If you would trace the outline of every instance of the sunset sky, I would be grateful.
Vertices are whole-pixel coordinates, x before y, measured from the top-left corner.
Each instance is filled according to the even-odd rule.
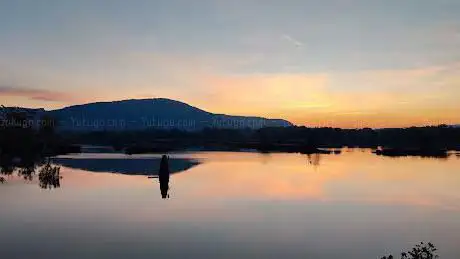
[[[460,1],[456,0],[176,0],[72,0],[0,0],[0,103],[7,106],[42,107],[49,109],[90,102],[140,98],[164,97],[182,101],[211,112],[242,115],[252,115],[286,119],[298,125],[350,127],[390,127],[447,123],[460,125]]]

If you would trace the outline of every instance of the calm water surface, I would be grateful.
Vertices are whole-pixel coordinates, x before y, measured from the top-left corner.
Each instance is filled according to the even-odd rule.
[[[221,152],[173,154],[171,163],[174,168],[170,181],[169,199],[162,199],[158,181],[142,175],[157,172],[158,155],[127,156],[114,154],[86,154],[61,157],[54,162],[61,165],[61,188],[47,190],[40,189],[36,181],[29,182],[12,177],[7,178],[8,183],[0,186],[0,246],[1,258],[319,258],[378,258],[389,253],[397,254],[421,241],[433,241],[440,250],[441,259],[460,258],[460,159],[454,155],[448,159],[388,158],[376,156],[367,151],[349,150],[339,155],[321,155],[234,153]]]

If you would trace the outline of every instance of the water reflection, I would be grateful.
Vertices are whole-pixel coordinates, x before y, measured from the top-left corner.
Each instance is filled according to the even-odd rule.
[[[158,172],[159,178],[161,195],[163,199],[169,198],[169,193],[168,195],[169,187],[169,179],[170,175],[169,164],[169,158],[165,155],[163,155],[160,165],[159,174]]]
[[[131,175],[149,175],[156,174],[158,173],[151,170],[159,168],[162,160],[158,157],[141,157],[133,158],[122,155],[121,157],[104,157],[95,155],[90,158],[82,157],[58,157],[52,159],[53,163],[58,164],[62,166],[94,172],[107,172]],[[191,159],[181,158],[172,158],[168,160],[169,169],[172,174],[186,171],[200,164],[200,161]]]
[[[39,184],[42,189],[46,189],[59,188],[60,186],[60,179],[62,178],[60,175],[60,167],[54,166],[51,165],[49,160],[48,163],[40,169],[39,176]]]
[[[429,149],[422,148],[416,149],[394,148],[390,148],[378,147],[377,149],[373,151],[373,153],[380,156],[395,157],[418,157],[425,158],[446,159],[450,156],[450,152],[448,150],[442,149]]]
[[[307,157],[307,161],[309,165],[313,165],[314,167],[318,167],[320,164],[321,159],[321,155],[318,153],[314,153],[316,154],[308,154]]]
[[[333,259],[341,252],[340,258],[365,259],[400,251],[421,240],[431,240],[443,250],[442,258],[459,258],[460,220],[460,176],[458,172],[460,160],[452,159],[445,161],[404,157],[397,159],[373,155],[369,152],[344,152],[340,155],[321,155],[320,159],[310,156],[312,164],[319,160],[321,166],[315,168],[309,164],[307,155],[275,153],[266,156],[256,153],[210,152],[175,154],[174,157],[186,157],[205,162],[186,173],[174,174],[174,183],[166,181],[154,182],[143,175],[130,175],[90,172],[61,166],[61,174],[66,181],[65,188],[51,195],[27,184],[18,184],[12,188],[0,188],[0,204],[7,209],[0,210],[0,243],[11,245],[2,246],[2,258],[69,258],[69,254],[76,258],[125,258],[135,254],[137,258],[301,258]],[[162,157],[157,165],[149,164],[147,168],[159,177]],[[162,197],[170,195],[172,199],[165,201],[158,196],[158,187]],[[173,156],[168,161],[170,173]]]
[[[12,160],[5,157],[0,157],[0,174],[8,176],[13,174],[15,168],[13,165]]]
[[[37,167],[37,163],[31,160],[30,161],[26,161],[18,170],[18,175],[22,177],[23,177],[23,179],[28,181],[32,181],[34,175]]]
[[[21,178],[27,181],[33,181],[35,175],[38,168],[39,168],[38,181],[39,179],[38,185],[39,183],[40,188],[45,189],[60,188],[60,179],[62,178],[60,175],[60,167],[52,165],[49,158],[45,165],[43,159],[17,158],[12,158],[4,156],[0,158],[0,171],[1,175],[5,175],[9,178]],[[2,176],[0,179],[0,183],[6,183],[7,179]]]

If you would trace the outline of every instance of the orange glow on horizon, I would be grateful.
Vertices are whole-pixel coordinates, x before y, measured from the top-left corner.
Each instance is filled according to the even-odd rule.
[[[176,85],[170,86],[146,82],[135,88],[115,87],[110,91],[105,91],[108,85],[93,85],[90,90],[87,86],[80,90],[67,93],[74,101],[62,100],[48,101],[33,99],[37,96],[3,96],[2,104],[7,106],[44,107],[48,109],[56,109],[71,105],[100,101],[106,101],[160,97],[179,100],[209,112],[232,115],[251,116],[286,119],[297,125],[351,128],[371,127],[375,128],[386,127],[402,127],[447,124],[460,124],[460,105],[458,101],[460,76],[454,72],[460,65],[455,63],[444,67],[429,67],[417,69],[395,70],[361,71],[344,73],[294,74],[285,73],[271,74],[238,74],[234,75],[206,69],[198,65],[196,69],[188,62],[176,58],[169,62],[164,56],[161,60],[174,67],[175,73],[181,73]],[[91,93],[91,97],[83,93]]]

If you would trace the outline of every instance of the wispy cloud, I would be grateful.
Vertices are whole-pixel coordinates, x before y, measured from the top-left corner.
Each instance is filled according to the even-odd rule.
[[[0,85],[0,96],[7,96],[24,97],[30,100],[42,101],[53,102],[63,102],[76,101],[77,99],[76,97],[71,95],[67,93],[48,90],[23,87],[3,85]]]
[[[300,48],[304,46],[305,45],[301,42],[295,39],[289,35],[285,34],[282,35],[282,39],[283,39],[293,44],[298,48]]]

